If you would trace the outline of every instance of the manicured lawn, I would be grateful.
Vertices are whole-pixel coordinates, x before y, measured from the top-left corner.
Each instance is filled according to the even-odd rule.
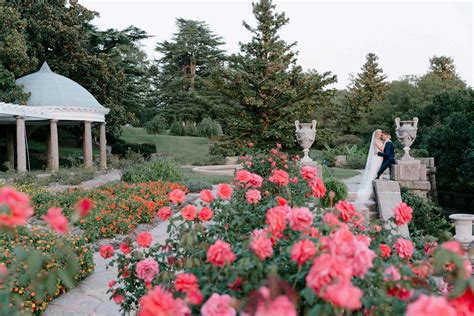
[[[150,135],[145,132],[143,128],[128,127],[124,127],[121,139],[133,143],[156,143],[157,153],[163,154],[173,159],[182,164],[205,164],[213,158],[208,153],[211,142],[207,138],[182,136],[160,135]]]
[[[329,169],[325,169],[324,176],[325,177],[333,177],[341,180],[355,176],[359,174],[359,171],[351,169],[333,168],[327,168]]]

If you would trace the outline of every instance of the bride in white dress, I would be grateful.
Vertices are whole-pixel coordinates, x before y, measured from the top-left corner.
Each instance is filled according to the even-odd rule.
[[[377,155],[378,152],[383,152],[384,148],[384,144],[381,138],[382,132],[379,128],[373,132],[365,168],[362,177],[357,193],[356,202],[364,203],[370,200],[372,196],[373,192],[373,180],[375,179],[383,161],[383,157]]]

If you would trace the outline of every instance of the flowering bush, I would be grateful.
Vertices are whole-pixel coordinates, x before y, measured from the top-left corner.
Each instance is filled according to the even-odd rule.
[[[36,210],[36,214],[40,216],[47,213],[51,207],[61,207],[66,217],[70,219],[74,212],[76,203],[79,199],[87,197],[95,202],[95,206],[91,211],[89,216],[81,218],[77,224],[84,230],[84,235],[91,241],[101,238],[110,238],[117,234],[125,234],[131,231],[140,223],[150,223],[158,209],[168,203],[166,199],[167,194],[175,189],[185,190],[185,187],[179,184],[156,182],[146,182],[148,183],[129,184],[125,183],[113,184],[100,187],[94,190],[71,189],[61,193],[44,192],[36,195],[32,198]]]
[[[181,192],[175,191],[169,195],[174,204],[159,211],[158,216],[169,221],[168,231],[169,236],[164,245],[137,247],[140,242],[129,242],[123,251],[116,251],[110,264],[118,267],[117,279],[110,282],[111,298],[119,304],[123,313],[138,309],[138,315],[188,315],[200,312],[203,316],[226,315],[319,315],[363,314],[368,315],[418,315],[425,310],[432,315],[441,315],[428,309],[431,303],[444,313],[456,312],[460,315],[472,315],[474,308],[468,301],[473,297],[474,283],[469,262],[463,258],[464,252],[458,242],[450,241],[439,246],[431,237],[416,237],[411,240],[394,234],[392,228],[374,224],[364,225],[362,216],[347,201],[340,201],[331,209],[318,208],[318,199],[325,195],[324,184],[314,170],[297,168],[297,160],[290,160],[275,148],[266,159],[247,157],[244,169],[236,171],[233,186],[221,185],[216,192],[201,191],[199,206],[186,204]],[[411,211],[408,205],[399,205],[397,209],[398,217],[389,225],[403,224],[410,220]],[[257,174],[264,164],[269,169]],[[260,190],[260,200],[253,190]],[[198,215],[202,212],[208,213],[204,218]]]
[[[67,231],[69,226],[60,209],[52,208],[45,219],[55,233],[41,227],[23,227],[28,219],[34,214],[27,195],[20,193],[11,188],[5,187],[0,190],[0,315],[15,315],[19,312],[39,314],[44,311],[51,300],[61,294],[68,288],[72,287],[74,283],[90,274],[93,269],[92,254],[87,244],[87,240],[81,237],[63,236]],[[84,204],[77,205],[76,212],[77,216],[86,215],[89,209],[86,200]]]

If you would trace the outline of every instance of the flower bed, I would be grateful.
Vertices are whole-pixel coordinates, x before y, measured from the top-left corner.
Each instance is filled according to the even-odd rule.
[[[73,189],[60,193],[43,192],[33,196],[32,200],[38,216],[44,215],[50,207],[58,207],[62,208],[65,215],[69,218],[74,214],[74,206],[76,202],[82,198],[86,197],[94,201],[95,206],[87,217],[82,218],[78,223],[79,227],[84,230],[84,235],[89,241],[94,241],[100,238],[109,238],[119,234],[126,234],[133,230],[139,223],[150,223],[158,209],[167,203],[166,197],[169,192],[175,189],[186,189],[182,185],[168,182],[164,183],[160,182],[149,182],[134,184],[121,183],[102,186],[93,190]]]
[[[345,315],[353,314],[374,315],[472,315],[474,286],[469,262],[461,257],[464,253],[459,243],[452,241],[439,245],[432,237],[417,237],[411,240],[394,234],[379,224],[364,225],[362,216],[346,201],[339,201],[334,208],[324,209],[316,207],[327,189],[312,167],[298,168],[295,160],[289,160],[278,148],[271,151],[269,158],[280,157],[278,161],[245,157],[247,170],[237,171],[232,187],[226,184],[219,185],[216,197],[209,190],[203,190],[200,195],[203,206],[185,205],[185,192],[176,189],[167,196],[174,206],[160,208],[158,215],[162,220],[169,220],[168,237],[165,245],[150,247],[150,236],[145,233],[134,242],[125,242],[117,252],[110,246],[103,246],[101,253],[105,258],[113,257],[111,264],[118,267],[117,279],[109,282],[111,298],[120,305],[123,313],[138,309],[139,315],[187,315],[200,313],[204,316],[229,315]],[[390,225],[402,225],[411,221],[412,211],[408,205],[402,204],[395,209],[395,219]]]

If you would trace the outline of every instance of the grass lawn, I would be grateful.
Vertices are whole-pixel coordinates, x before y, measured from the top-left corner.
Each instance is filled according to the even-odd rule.
[[[124,127],[121,139],[131,143],[156,143],[157,153],[163,154],[173,159],[182,164],[204,164],[213,158],[208,153],[211,142],[207,138],[182,136],[160,135],[153,135],[147,134],[143,128],[129,127]]]
[[[339,179],[344,179],[349,178],[355,176],[359,174],[359,171],[351,169],[333,168],[325,168],[324,171],[324,176],[325,178],[332,177]]]

